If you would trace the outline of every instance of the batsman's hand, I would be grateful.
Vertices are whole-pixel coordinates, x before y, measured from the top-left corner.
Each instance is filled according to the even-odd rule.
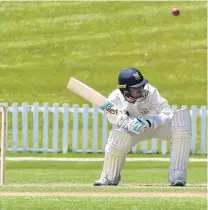
[[[134,120],[129,122],[127,128],[130,131],[134,133],[139,134],[140,132],[144,132],[146,128],[153,127],[155,129],[159,126],[163,125],[162,124],[161,119],[157,116],[153,116],[155,117],[147,118],[139,117],[134,119]]]
[[[151,120],[142,118],[140,117],[141,118],[136,118],[132,120],[131,119],[127,125],[127,129],[132,132],[136,134],[138,134],[142,131],[143,131],[147,128],[151,127],[152,123]]]
[[[129,120],[128,111],[127,113],[126,109],[122,109],[120,113],[117,118],[116,123],[116,124],[122,128],[127,128],[127,126],[129,122],[130,118]]]

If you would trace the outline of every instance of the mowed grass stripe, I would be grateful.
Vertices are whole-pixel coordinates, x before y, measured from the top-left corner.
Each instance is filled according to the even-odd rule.
[[[178,189],[195,188],[205,188],[208,186],[205,184],[189,184],[183,188],[176,188],[169,186],[171,185],[163,184],[121,184],[123,185],[115,186],[104,186],[102,187],[118,188],[163,188]],[[73,188],[80,187],[92,187],[92,184],[76,183],[53,183],[49,184],[9,184],[4,186],[7,187],[15,187],[19,188],[24,187],[45,187],[49,188],[60,187],[68,188],[69,187],[75,187]]]
[[[0,192],[0,197],[104,197],[119,198],[123,197],[124,198],[206,198],[206,193],[166,193],[168,192],[162,193],[106,193],[108,192],[102,193],[95,193],[87,192],[89,193],[79,192],[52,192],[48,193],[26,192]]]
[[[6,209],[15,210],[28,210],[28,209],[32,210],[43,209],[43,208],[49,210],[61,209],[68,210],[74,209],[97,210],[97,209],[102,210],[110,209],[113,210],[121,210],[128,209],[141,210],[145,209],[152,210],[167,210],[165,209],[174,210],[187,210],[206,209],[206,199],[204,198],[147,198],[141,198],[135,199],[135,197],[127,198],[119,197],[121,198],[103,197],[44,197],[1,197],[2,208]]]
[[[22,35],[20,39],[15,41],[13,40],[9,40],[1,41],[0,47],[5,47],[5,45],[8,49],[21,48],[25,48],[39,46],[41,45],[47,47],[47,45],[55,44],[59,45],[72,44],[76,41],[78,42],[81,41],[85,42],[90,41],[100,42],[101,40],[111,42],[112,38],[109,33],[102,31],[104,32],[100,32],[93,34],[85,34],[87,35],[79,34],[72,34],[69,36],[66,35],[67,32],[61,35],[54,35],[54,37],[45,37],[43,36],[38,39],[35,37],[31,37],[26,35]],[[136,35],[142,37],[149,36],[153,36],[163,32],[165,33],[169,32],[170,34],[172,31],[172,26],[161,29],[149,29],[144,27],[141,32],[136,30],[130,34],[135,34],[136,39]],[[189,53],[191,49],[195,48],[201,51],[205,49],[206,40],[199,40],[189,45],[182,45],[180,49],[186,50],[186,48]],[[120,55],[134,55],[134,54],[138,55],[142,53],[137,50],[134,50],[130,52],[126,52],[112,51],[104,53],[105,56]],[[80,55],[84,55],[84,56],[88,55],[90,57],[92,56],[99,57],[104,55],[99,53],[95,54],[93,48],[90,55],[89,47],[87,51],[83,50],[84,51],[75,51]],[[164,43],[161,50],[166,50],[167,48],[172,50],[176,50],[174,44],[174,43],[167,46]],[[143,43],[147,51],[151,49],[151,52],[157,52],[157,47],[152,50],[152,46],[145,46],[145,43]],[[122,33],[122,36],[128,36],[128,33],[124,33],[118,31],[114,34],[118,36]],[[74,55],[73,50],[70,55]],[[183,59],[186,61],[188,60]]]
[[[0,192],[34,192],[42,193],[53,192],[63,192],[61,193],[67,192],[65,193],[72,192],[83,192],[88,193],[86,192],[92,193],[90,192],[96,193],[94,192],[101,193],[105,192],[110,193],[145,193],[149,192],[150,193],[154,192],[159,193],[159,192],[164,193],[164,192],[173,193],[206,193],[207,191],[206,185],[189,185],[185,187],[170,187],[170,186],[166,184],[162,185],[158,184],[153,185],[147,184],[148,185],[140,184],[122,184],[118,186],[107,186],[97,187],[93,186],[93,183],[89,184],[75,183],[54,183],[50,184],[7,184],[3,186],[0,188]]]

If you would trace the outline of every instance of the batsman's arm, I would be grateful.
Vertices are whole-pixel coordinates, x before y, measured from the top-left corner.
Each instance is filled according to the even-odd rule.
[[[160,120],[162,125],[165,124],[166,121],[172,119],[173,115],[173,112],[167,100],[160,95],[157,89],[155,89],[155,90],[150,97],[150,104],[152,108],[153,109],[154,109],[157,114],[157,116]]]
[[[113,104],[113,105],[117,107],[118,112],[115,114],[117,115],[113,114],[112,114],[108,112],[106,112],[107,116],[109,122],[113,124],[117,124],[117,120],[122,113],[123,115],[123,109],[122,105],[123,106],[121,101],[119,97],[116,97],[118,96],[114,93],[116,92],[112,92],[108,97],[108,102]],[[103,111],[103,107],[99,107],[102,109]]]

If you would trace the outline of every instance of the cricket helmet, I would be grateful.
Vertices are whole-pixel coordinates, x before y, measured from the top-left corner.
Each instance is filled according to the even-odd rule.
[[[138,69],[134,68],[125,68],[127,69],[123,69],[119,74],[118,79],[118,86],[121,92],[125,97],[126,98],[136,98],[140,100],[138,101],[141,101],[145,99],[148,93],[148,91],[144,90],[144,87],[148,82],[149,81],[145,79],[142,74]],[[136,97],[132,96],[132,94],[130,88],[136,88],[140,89],[142,93],[140,97]]]

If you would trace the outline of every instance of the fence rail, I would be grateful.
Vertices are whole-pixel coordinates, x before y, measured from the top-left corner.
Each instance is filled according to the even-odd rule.
[[[117,126],[109,124],[105,113],[95,106],[91,107],[86,104],[81,107],[76,104],[70,107],[68,103],[61,106],[56,102],[51,108],[48,103],[44,103],[41,107],[38,102],[31,105],[24,103],[19,107],[17,103],[13,103],[12,106],[7,107],[6,120],[7,118],[6,139],[6,145],[7,151],[18,152],[24,152],[28,151],[35,152],[42,152],[46,153],[50,152],[57,153],[59,152],[66,153],[70,151],[75,152],[91,152],[95,153],[100,152],[104,152],[104,148],[107,141],[108,135],[111,128]],[[208,111],[206,106],[197,107],[195,105],[190,108],[192,119],[192,135],[191,148],[190,152],[194,154],[198,153],[203,154],[207,154],[207,121]],[[162,140],[151,139],[147,141],[143,141],[131,149],[132,153],[156,153],[160,152],[165,155],[169,150],[169,142]],[[188,106],[178,107],[176,104],[171,107],[174,111],[180,108],[184,108]]]

